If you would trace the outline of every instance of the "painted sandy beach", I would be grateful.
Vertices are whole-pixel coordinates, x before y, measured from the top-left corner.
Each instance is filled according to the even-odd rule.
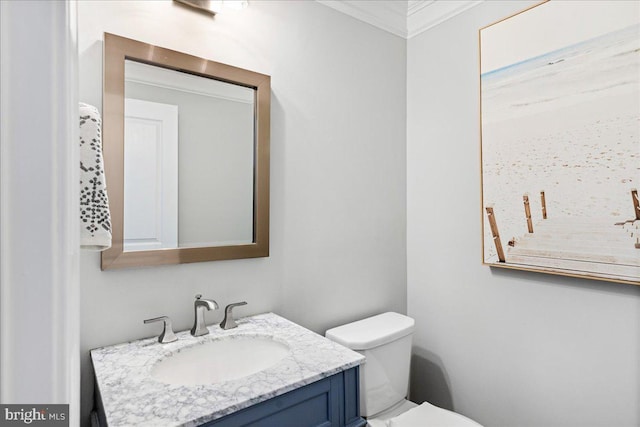
[[[635,218],[630,190],[640,187],[640,25],[634,25],[485,73],[481,76],[482,98],[482,148],[483,206],[493,205],[505,252],[508,240],[526,235],[527,229],[522,198],[524,193],[529,193],[534,223],[542,218],[539,191],[544,190],[549,218],[598,218],[611,224]],[[497,258],[489,224],[485,216],[484,255],[485,262],[496,262]]]

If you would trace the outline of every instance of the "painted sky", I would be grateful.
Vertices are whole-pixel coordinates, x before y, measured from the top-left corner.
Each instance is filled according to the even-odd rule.
[[[481,30],[481,74],[540,55],[629,26],[640,23],[640,2],[635,0],[598,1],[564,0],[552,0]]]

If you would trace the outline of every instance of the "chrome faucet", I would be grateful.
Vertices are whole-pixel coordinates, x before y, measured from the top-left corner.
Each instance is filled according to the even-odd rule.
[[[234,303],[227,305],[225,309],[225,315],[223,320],[220,324],[220,327],[225,330],[237,327],[237,325],[233,317],[232,310],[235,307],[245,305],[248,303],[245,301],[241,301],[243,302]]]
[[[208,311],[218,309],[218,304],[213,300],[201,299],[202,295],[198,294],[195,296],[196,300],[194,302],[194,313],[195,315],[194,324],[190,332],[192,336],[199,336],[209,334],[209,331],[206,326],[205,321],[205,309]]]
[[[166,316],[161,316],[156,318],[146,319],[144,321],[145,325],[146,324],[163,321],[163,332],[159,335],[158,340],[161,343],[168,343],[173,342],[177,340],[176,336],[172,329],[172,322],[170,318]]]

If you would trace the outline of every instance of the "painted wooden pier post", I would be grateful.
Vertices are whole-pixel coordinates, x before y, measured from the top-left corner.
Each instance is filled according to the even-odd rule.
[[[499,261],[501,262],[505,262],[505,257],[501,242],[493,208],[494,207],[486,207],[486,210],[491,229],[492,235],[496,249]]]
[[[533,227],[531,213],[529,199],[528,194],[524,194],[523,197],[524,204],[527,223],[528,231],[529,233],[533,233]]]

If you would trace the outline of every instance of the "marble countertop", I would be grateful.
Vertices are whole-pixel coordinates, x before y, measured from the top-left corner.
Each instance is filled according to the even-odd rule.
[[[168,344],[160,344],[154,337],[92,350],[91,357],[106,419],[110,426],[196,426],[210,421],[361,364],[364,360],[363,356],[273,313],[266,313],[237,320],[238,327],[226,331],[214,325],[208,327],[210,334],[193,338],[188,331],[176,333],[178,340]],[[266,336],[289,345],[289,353],[275,365],[265,370],[242,378],[214,384],[190,386],[166,384],[153,379],[150,372],[155,364],[188,347],[227,337],[252,336]]]

